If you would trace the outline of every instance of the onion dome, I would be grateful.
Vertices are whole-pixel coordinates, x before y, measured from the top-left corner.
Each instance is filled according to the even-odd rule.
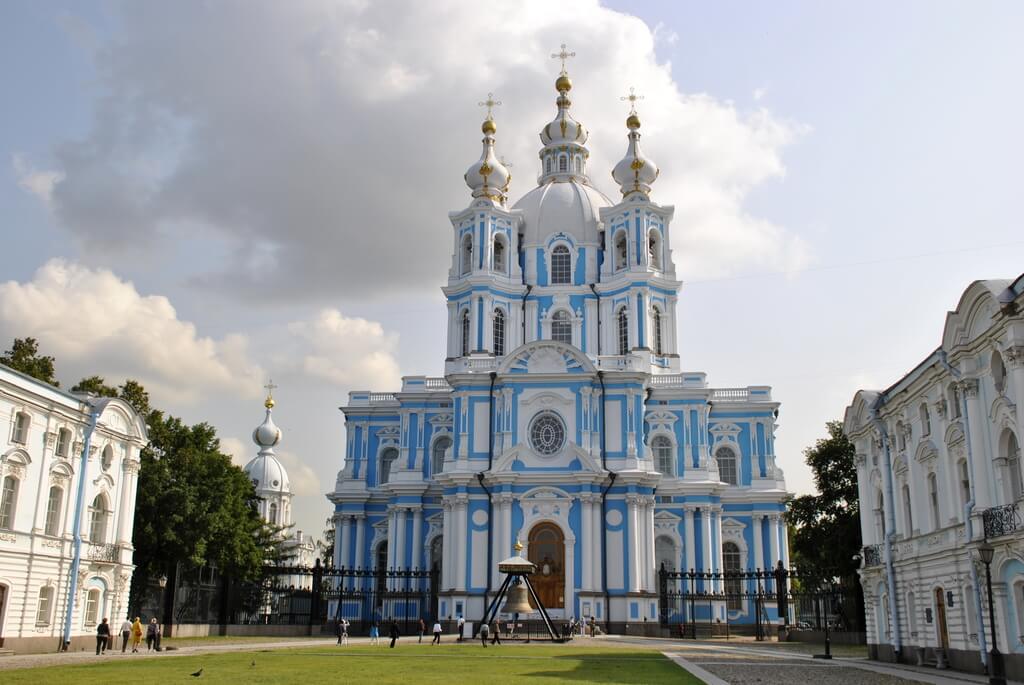
[[[269,394],[264,404],[266,409],[265,420],[253,432],[253,440],[257,446],[261,447],[261,453],[265,451],[273,453],[272,448],[278,444],[282,437],[281,431],[274,423],[272,417],[272,409],[275,403],[272,397]]]
[[[634,193],[640,193],[646,198],[651,190],[651,186],[659,175],[659,170],[656,164],[650,159],[644,156],[639,144],[640,135],[639,130],[641,123],[635,111],[630,113],[626,123],[629,132],[628,136],[629,140],[628,148],[625,157],[617,163],[612,172],[612,177],[619,185],[624,198]]]
[[[541,141],[546,146],[554,144],[577,143],[583,146],[587,141],[589,135],[585,127],[574,119],[569,112],[572,104],[568,94],[572,87],[572,83],[568,75],[563,73],[556,81],[556,90],[559,94],[556,103],[558,110],[556,117],[543,128],[540,134]]]
[[[505,203],[511,177],[509,170],[495,155],[495,141],[496,125],[492,117],[488,115],[481,127],[484,137],[482,141],[483,147],[480,159],[469,167],[464,176],[465,182],[472,192],[472,198],[487,198],[499,204]]]

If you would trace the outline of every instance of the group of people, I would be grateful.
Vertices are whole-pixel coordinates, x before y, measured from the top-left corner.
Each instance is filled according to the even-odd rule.
[[[121,624],[120,631],[122,640],[121,652],[126,653],[130,641],[133,653],[139,652],[143,634],[143,628],[140,617],[136,617],[133,622],[127,619]],[[103,618],[101,623],[97,626],[96,639],[96,655],[105,654],[108,648],[113,651],[115,647],[110,625],[107,618]],[[160,643],[163,630],[155,617],[150,620],[145,629],[147,647],[148,651],[161,651]]]
[[[485,647],[487,639],[491,637],[491,644],[501,644],[499,621],[495,619],[492,627],[485,624],[481,626],[479,634]],[[347,645],[349,641],[349,631],[351,624],[347,619],[341,618],[336,625],[337,645]],[[391,639],[388,647],[393,648],[401,634],[397,621],[391,620],[388,626],[388,635]],[[370,645],[380,645],[380,624],[374,621],[369,629]],[[440,621],[435,619],[432,627],[433,638],[430,645],[440,644],[443,631]],[[427,633],[425,620],[421,618],[418,623],[418,643],[422,643],[424,635]],[[462,642],[464,638],[465,620],[461,616],[458,621],[458,641]]]

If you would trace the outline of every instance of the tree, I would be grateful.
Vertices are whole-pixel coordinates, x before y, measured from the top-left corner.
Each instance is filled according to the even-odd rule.
[[[812,470],[815,484],[819,494],[796,497],[788,502],[787,520],[795,527],[793,535],[793,558],[798,568],[822,571],[834,576],[847,577],[855,576],[859,563],[852,558],[861,551],[861,536],[855,453],[855,448],[845,435],[841,421],[831,421],[826,424],[828,437],[817,440],[814,446],[804,450],[805,461]]]
[[[333,515],[325,519],[325,527],[322,540],[318,543],[321,558],[325,564],[333,566],[334,553],[336,533],[336,524]]]
[[[140,383],[133,379],[127,379],[122,385],[117,388],[107,385],[103,377],[95,375],[80,380],[70,391],[75,392],[83,392],[92,393],[100,397],[117,397],[127,402],[146,420],[152,410],[148,393]]]
[[[59,383],[55,377],[55,365],[53,356],[41,356],[38,352],[38,341],[34,338],[29,337],[20,339],[15,337],[11,348],[0,357],[0,363],[43,382],[59,387]]]
[[[101,397],[117,397],[118,393],[117,389],[105,384],[105,379],[97,375],[93,375],[82,379],[71,388],[71,392],[80,393],[91,393]]]

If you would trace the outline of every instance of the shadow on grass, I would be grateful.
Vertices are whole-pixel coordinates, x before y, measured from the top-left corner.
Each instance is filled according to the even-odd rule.
[[[522,677],[541,682],[545,680],[560,681],[573,681],[591,683],[617,683],[625,685],[659,685],[663,683],[677,685],[701,685],[702,681],[696,678],[670,660],[659,654],[653,654],[640,656],[634,653],[621,660],[609,655],[591,657],[580,655],[551,656],[553,660],[570,660],[579,662],[572,670],[541,670],[522,673]]]

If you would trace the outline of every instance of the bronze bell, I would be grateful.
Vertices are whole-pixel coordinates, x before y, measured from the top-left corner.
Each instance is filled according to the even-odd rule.
[[[521,582],[511,586],[508,590],[506,602],[501,612],[507,614],[528,614],[534,611],[528,600],[526,584]]]

